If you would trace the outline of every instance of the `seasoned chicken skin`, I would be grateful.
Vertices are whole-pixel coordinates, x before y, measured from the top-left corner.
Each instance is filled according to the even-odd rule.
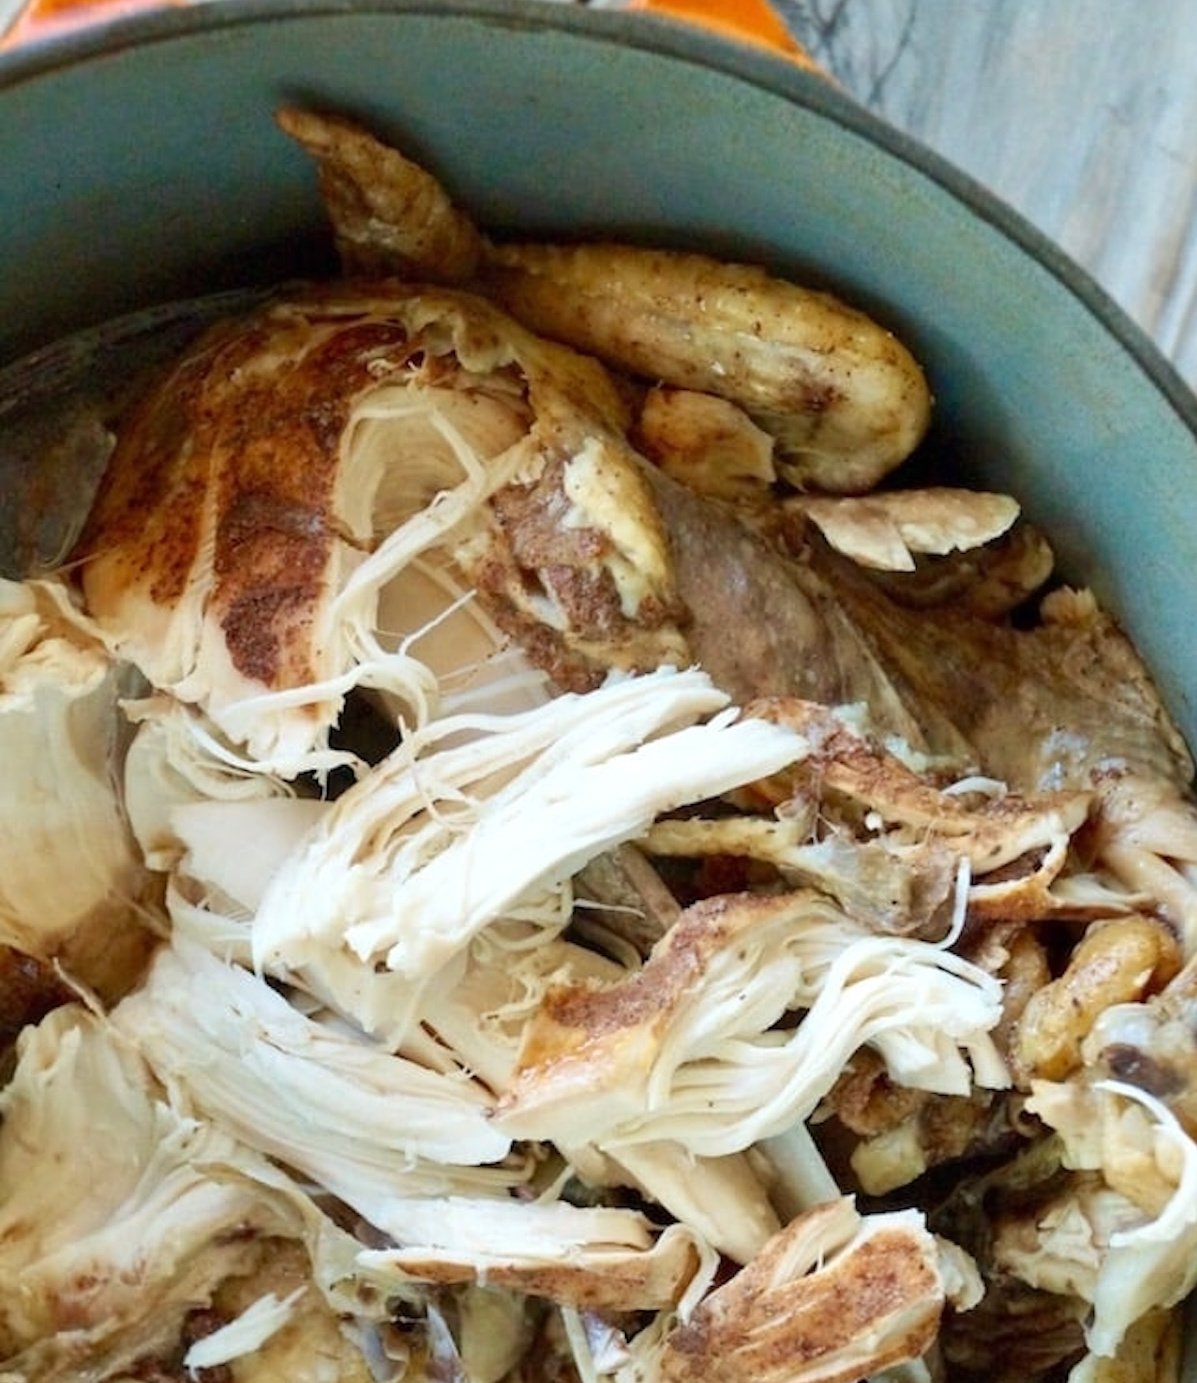
[[[922,371],[908,351],[886,328],[829,294],[804,288],[751,265],[729,264],[706,256],[612,244],[495,246],[474,229],[429,173],[350,121],[287,107],[278,114],[280,126],[316,158],[326,204],[348,272],[416,274],[450,283],[478,279],[483,290],[534,331],[573,346],[641,377],[734,400],[775,440],[780,471],[797,486],[850,493],[868,490],[910,454],[922,439],[930,419],[931,395]]]
[[[111,647],[161,688],[207,712],[231,741],[284,772],[312,763],[349,687],[359,681],[394,692],[419,722],[436,702],[436,680],[418,658],[383,646],[377,619],[379,594],[439,551],[450,583],[433,618],[480,586],[503,630],[522,631],[566,682],[597,680],[608,667],[687,662],[664,534],[635,457],[624,439],[625,407],[599,363],[533,337],[490,304],[469,294],[397,284],[302,289],[210,334],[144,399],[124,428],[79,550],[85,597]]]
[[[928,426],[931,400],[923,374],[901,342],[870,319],[828,294],[802,288],[750,265],[731,265],[705,256],[611,244],[573,247],[522,245],[497,248],[483,274],[487,290],[532,329],[594,354],[637,375],[734,400],[775,439],[779,469],[795,485],[849,494],[869,489],[913,451]]]

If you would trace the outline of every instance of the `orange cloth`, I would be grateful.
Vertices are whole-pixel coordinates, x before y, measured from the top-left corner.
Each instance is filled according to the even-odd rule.
[[[656,14],[690,23],[722,36],[745,42],[782,54],[809,70],[820,72],[819,66],[793,37],[782,18],[767,0],[629,0],[628,9]]]
[[[723,36],[755,45],[781,54],[812,71],[821,70],[791,35],[780,15],[766,0],[629,0],[627,8],[656,14],[683,21]],[[188,0],[31,0],[12,26],[0,39],[0,48],[13,47],[20,43],[81,27],[96,20],[169,4],[185,4]]]
[[[0,38],[0,49],[12,48],[21,43],[48,37],[82,27],[97,20],[175,4],[186,3],[186,0],[31,0],[6,32]]]

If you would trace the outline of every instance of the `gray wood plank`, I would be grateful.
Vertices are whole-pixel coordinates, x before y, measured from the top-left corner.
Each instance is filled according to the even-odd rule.
[[[794,32],[849,93],[989,187],[1063,247],[1153,336],[1191,384],[1197,384],[1197,8],[1188,0],[837,0],[776,0]]]

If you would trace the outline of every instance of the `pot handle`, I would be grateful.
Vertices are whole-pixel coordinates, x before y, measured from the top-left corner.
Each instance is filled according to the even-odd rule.
[[[627,0],[626,9],[658,15],[702,28],[722,38],[743,42],[775,52],[813,71],[822,72],[804,48],[795,40],[782,18],[767,0]],[[18,9],[6,30],[2,27],[7,6],[0,2],[0,49],[14,47],[23,42],[50,37],[92,23],[151,8],[187,4],[191,0],[30,0]]]

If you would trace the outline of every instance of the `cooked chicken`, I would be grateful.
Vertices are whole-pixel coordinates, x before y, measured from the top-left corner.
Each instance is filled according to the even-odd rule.
[[[992,1159],[1017,1153],[1026,1141],[1014,1127],[1018,1107],[1002,1092],[975,1090],[966,1096],[936,1095],[899,1085],[893,1081],[875,1052],[865,1049],[856,1054],[821,1106],[820,1119],[833,1114],[845,1131],[860,1137],[846,1159],[860,1189],[870,1196],[884,1196],[911,1183],[930,1170],[963,1159]]]
[[[577,1308],[618,1311],[660,1310],[700,1296],[715,1273],[716,1257],[693,1232],[677,1223],[658,1233],[643,1213],[621,1209],[576,1207],[562,1201],[540,1204],[523,1200],[437,1198],[421,1202],[394,1197],[385,1205],[380,1226],[400,1247],[362,1251],[358,1261],[365,1274],[377,1273],[384,1282],[393,1274],[412,1281],[445,1285],[475,1282],[510,1288]]]
[[[867,491],[914,450],[928,425],[931,399],[923,375],[907,351],[888,331],[830,295],[802,288],[753,266],[722,263],[703,256],[614,245],[591,244],[574,247],[511,245],[497,247],[487,258],[483,275],[484,288],[531,329],[579,348],[637,375],[733,400],[775,438],[777,470],[795,486],[847,493]]]
[[[0,826],[0,1034],[22,1028],[0,1114],[0,1383],[431,1381],[619,1383],[930,1383],[933,1378],[1143,1377],[1171,1367],[1174,1307],[1197,1279],[1197,820],[1190,757],[1135,653],[1088,593],[1056,589],[1030,610],[1052,554],[1010,497],[939,488],[864,494],[920,443],[931,401],[921,370],[886,330],[840,302],[749,267],[666,250],[491,243],[430,174],[349,121],[288,108],[279,122],[314,158],[351,282],[292,290],[203,337],[129,412],[77,555],[83,608],[62,583],[0,584],[0,735],[19,785]],[[935,1204],[935,1239],[918,1211],[861,1217],[832,1174],[867,1195]],[[367,701],[383,732],[370,748],[350,721]]]
[[[1007,533],[984,546],[940,557],[916,558],[913,572],[872,572],[872,580],[897,604],[926,611],[945,605],[989,620],[1000,620],[1020,607],[1045,586],[1054,569],[1054,555],[1045,537],[1030,524],[1020,520]]]
[[[418,723],[437,706],[439,672],[410,650],[418,629],[391,643],[377,624],[380,592],[411,574],[410,598],[432,624],[481,585],[502,628],[522,629],[565,681],[592,682],[610,666],[641,667],[689,661],[663,533],[636,458],[623,439],[624,407],[598,364],[534,339],[481,299],[444,291],[379,285],[306,290],[209,334],[152,390],[126,423],[80,547],[84,594],[109,644],[161,689],[203,708],[224,735],[260,763],[290,772],[337,762],[324,748],[346,691],[357,682],[388,691]],[[430,592],[427,564],[438,548],[458,582]]]
[[[1073,1289],[1093,1304],[1093,1312],[1085,1333],[1090,1351],[1102,1357],[1113,1355],[1133,1323],[1152,1310],[1175,1306],[1197,1285],[1197,1146],[1163,1104],[1135,1086],[1110,1082],[1091,1088],[1074,1080],[1060,1084],[1036,1082],[1027,1108],[1058,1132],[1070,1167],[1098,1176],[1099,1190],[1092,1202],[1067,1201],[1048,1228],[1057,1234],[1049,1244],[1040,1236],[1028,1248],[1027,1270],[1044,1271],[1061,1255],[1080,1266]]]
[[[903,490],[850,498],[804,498],[786,501],[786,507],[815,523],[831,547],[864,567],[886,571],[914,572],[916,554],[944,555],[983,546],[1006,533],[1019,515],[1018,502],[1004,495],[939,487],[927,489]]]
[[[630,945],[642,959],[678,918],[681,907],[644,855],[635,845],[625,843],[612,850],[599,854],[582,868],[574,879],[575,908],[584,908],[582,927],[596,924]]]
[[[285,105],[277,112],[278,125],[317,161],[322,196],[332,215],[336,242],[346,273],[377,278],[399,271],[417,278],[450,283],[468,280],[476,273],[487,246],[469,218],[455,208],[442,186],[429,174],[349,120]]]
[[[776,440],[778,469],[797,486],[852,493],[867,490],[909,455],[920,442],[930,419],[931,396],[919,366],[890,332],[827,293],[802,288],[756,267],[723,263],[703,256],[617,245],[491,245],[474,230],[430,176],[377,139],[342,119],[285,108],[279,122],[317,158],[326,205],[350,272],[411,272],[449,282],[463,282],[476,273],[485,291],[530,328],[646,378],[738,402]]]
[[[775,832],[782,834],[795,802],[814,801],[826,826],[892,855],[894,869],[908,872],[907,911],[919,922],[919,908],[931,918],[943,900],[943,873],[956,876],[963,861],[969,870],[968,902],[970,918],[1033,919],[1057,914],[1084,916],[1096,902],[1052,893],[1065,864],[1072,837],[1087,820],[1092,801],[1088,792],[1038,792],[1026,795],[1005,792],[1001,784],[974,778],[943,786],[941,780],[917,771],[850,723],[846,714],[794,698],[774,698],[753,703],[748,711],[789,726],[808,740],[812,751],[788,773],[739,795],[750,804],[754,796],[782,819]],[[848,883],[860,888],[864,878],[844,878],[846,860],[823,884],[850,907],[864,907],[861,917],[883,917],[886,895],[874,891],[862,904],[855,893],[843,894]],[[772,841],[774,859],[785,868],[780,841]],[[760,822],[737,823],[733,826],[761,834]],[[794,862],[802,868],[807,862],[799,851]]]
[[[0,581],[0,753],[7,786],[0,800],[0,943],[14,959],[0,974],[4,1006],[19,1013],[27,1004],[49,1006],[58,987],[49,970],[60,966],[64,982],[80,982],[110,1001],[135,984],[157,939],[149,922],[157,906],[157,886],[140,859],[114,783],[120,772],[120,723],[117,709],[123,681],[91,626],[70,604],[65,588],[53,582],[24,585]]]
[[[948,719],[974,750],[982,769],[1017,791],[1091,787],[1094,772],[1119,761],[1143,776],[1187,784],[1193,773],[1192,760],[1129,641],[1087,596],[1055,597],[1044,606],[1045,622],[1027,631],[945,610],[931,619],[896,606],[839,555],[810,548],[806,556],[833,585],[839,602],[883,667],[912,694],[912,702]]]
[[[920,1088],[965,1094],[973,1081],[989,1086],[1006,1084],[1006,1071],[987,1035],[999,1012],[999,988],[991,978],[930,943],[873,935],[816,893],[711,898],[688,909],[638,972],[607,988],[577,983],[550,990],[526,1030],[519,1070],[497,1108],[496,1125],[516,1137],[594,1142],[618,1155],[621,1146],[675,1137],[696,1152],[715,1155],[738,1151],[811,1115],[852,1053],[867,1043],[876,1047],[896,1080]],[[783,1014],[805,1011],[797,1027],[776,1029]]]
[[[1141,1003],[1119,1003],[1105,1009],[1093,1022],[1082,1048],[1084,1059],[1091,1069],[1114,1080],[1142,1088],[1170,1109],[1190,1137],[1197,1140],[1197,974],[1192,963],[1159,995]]]
[[[220,858],[227,864],[250,872],[266,868],[272,852],[260,837],[275,811],[311,811],[318,803],[299,804],[290,785],[243,762],[186,705],[159,695],[123,702],[124,717],[135,729],[123,763],[122,802],[140,851],[149,868],[169,874],[190,846],[185,837],[207,821],[229,832],[221,843]],[[254,830],[255,852],[236,852],[237,828]],[[197,808],[202,815],[198,824],[194,819]]]
[[[287,1307],[263,1324],[270,1332],[249,1351],[232,1355],[228,1363],[233,1383],[371,1383],[370,1368],[362,1351],[349,1339],[340,1320],[312,1285],[310,1264],[300,1245],[283,1241],[273,1247],[267,1260],[255,1274],[224,1282],[215,1295],[214,1308],[229,1321],[223,1341],[208,1337],[207,1356],[243,1349],[263,1328],[248,1336],[246,1314],[259,1309],[263,1300]],[[185,1362],[192,1368],[199,1367],[206,1356],[194,1348]],[[213,1343],[222,1346],[214,1352]]]
[[[949,927],[961,858],[937,841],[889,848],[881,841],[858,842],[846,835],[831,834],[812,842],[801,822],[733,817],[709,819],[692,817],[656,823],[641,841],[649,856],[697,859],[714,855],[770,864],[787,884],[812,886],[831,897],[855,920],[879,932],[942,939]]]
[[[835,589],[816,573],[773,548],[732,513],[704,499],[655,468],[645,474],[668,541],[677,590],[687,612],[686,637],[694,659],[737,702],[768,696],[797,696],[826,705],[865,703],[877,732],[968,766],[974,753],[948,716],[928,709],[895,684],[879,662],[865,637],[841,609]]]
[[[772,503],[772,488],[778,478],[773,459],[773,439],[750,419],[738,405],[712,394],[660,386],[649,390],[639,410],[632,436],[639,450],[666,473],[695,492],[711,498],[755,506]]]
[[[817,1383],[851,1383],[903,1361],[918,1359],[932,1343],[947,1301],[966,1311],[981,1294],[975,1271],[962,1254],[943,1251],[915,1212],[861,1217],[850,1200],[840,1199],[800,1216],[770,1242],[755,1261],[703,1300],[690,1319],[657,1338],[638,1338],[631,1343],[632,1361],[616,1372],[616,1383]]]
[[[174,1345],[186,1313],[208,1303],[223,1280],[254,1268],[269,1236],[297,1237],[298,1228],[281,1208],[249,1183],[242,1185],[211,1176],[208,1168],[245,1161],[234,1140],[223,1130],[182,1117],[167,1104],[137,1053],[99,1019],[70,1004],[23,1033],[15,1075],[3,1094],[0,1133],[0,1373],[7,1378],[52,1383],[111,1377],[140,1357]]]
[[[511,1141],[487,1120],[488,1092],[463,1076],[443,1075],[366,1045],[334,1024],[306,1017],[260,978],[182,943],[159,954],[146,985],[114,1010],[115,1029],[138,1048],[163,1081],[186,1093],[190,1105],[247,1144],[311,1177],[374,1223],[388,1201],[399,1195],[500,1194],[527,1179],[525,1159],[509,1156]]]
[[[585,1150],[563,1147],[582,1175],[585,1163],[586,1181],[597,1161],[610,1171],[597,1184],[632,1187],[680,1222],[693,1228],[705,1242],[726,1258],[742,1264],[752,1261],[790,1215],[776,1213],[776,1178],[771,1167],[761,1170],[758,1150],[715,1157],[697,1156],[681,1142],[642,1143],[599,1154],[593,1147]]]
[[[1043,603],[1043,623],[1026,631],[944,610],[932,620],[893,605],[837,555],[825,552],[813,558],[821,569],[834,570],[838,598],[893,683],[906,691],[909,705],[925,707],[938,724],[945,717],[975,751],[980,767],[1018,792],[1065,788],[1095,792],[1097,822],[1092,855],[1130,891],[1154,896],[1170,922],[1181,932],[1186,957],[1197,951],[1197,889],[1184,870],[1197,862],[1197,811],[1190,792],[1194,764],[1134,648],[1087,592],[1057,591]]]
[[[392,971],[408,978],[416,995],[432,983],[478,932],[505,917],[536,924],[545,938],[561,931],[570,915],[569,878],[593,855],[643,831],[657,814],[718,793],[792,762],[806,751],[801,735],[757,720],[708,719],[726,700],[700,672],[664,673],[614,682],[584,696],[564,696],[538,711],[488,723],[479,738],[441,749],[438,742],[460,726],[450,720],[411,740],[340,799],[272,880],[253,925],[257,964],[314,968],[350,957],[365,973]]]
[[[1115,1005],[1135,1004],[1160,990],[1181,968],[1175,937],[1159,921],[1136,915],[1091,925],[1072,952],[1065,973],[1031,996],[1019,1020],[1014,1046],[1015,1063],[1021,1074],[1049,1080],[1062,1080],[1082,1065],[1082,1047],[1093,1027]]]

